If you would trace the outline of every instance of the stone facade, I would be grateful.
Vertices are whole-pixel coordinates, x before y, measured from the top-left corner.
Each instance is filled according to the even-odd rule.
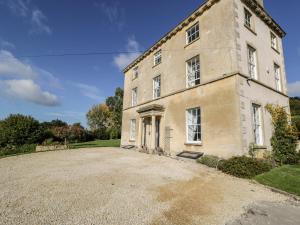
[[[286,86],[286,79],[282,43],[285,33],[265,11],[263,7],[263,1],[247,0],[208,0],[194,12],[125,69],[124,90],[124,103],[121,145],[132,145],[151,151],[159,149],[166,154],[174,155],[183,151],[195,151],[227,158],[236,155],[248,154],[249,147],[255,140],[252,106],[253,104],[261,106],[261,143],[257,148],[271,150],[270,139],[272,132],[270,117],[264,109],[265,105],[269,103],[278,104],[289,108]],[[191,142],[188,136],[187,109],[201,108],[201,140]],[[187,61],[194,57],[199,57],[200,65],[200,83],[193,86],[187,86]],[[251,78],[249,72],[248,45],[256,49],[257,73],[257,78]],[[200,30],[199,37],[191,43],[187,44],[187,30],[195,24],[199,25]],[[153,99],[153,78],[160,76],[160,97]],[[280,80],[281,90],[276,85],[274,71],[275,64],[280,67]],[[252,28],[245,26],[245,9],[251,13]],[[154,54],[160,50],[162,62],[154,66]],[[133,88],[137,88],[137,105],[132,106],[132,92]],[[271,48],[271,32],[276,38],[276,49]],[[138,71],[138,78],[134,76],[134,70]],[[131,126],[135,121],[135,129]]]

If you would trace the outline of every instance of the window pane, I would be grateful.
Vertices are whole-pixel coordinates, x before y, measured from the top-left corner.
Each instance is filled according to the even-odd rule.
[[[257,105],[253,105],[252,107],[253,113],[253,117],[254,141],[256,145],[263,145],[263,141],[262,126],[261,109],[261,107]]]
[[[200,63],[199,56],[192,58],[191,60],[187,61],[187,86],[190,87],[200,84]]]
[[[197,24],[188,29],[186,33],[187,37],[187,43],[190,43],[198,38],[199,38],[200,34],[199,33],[199,24]]]
[[[200,142],[201,140],[201,121],[200,108],[193,108],[195,109],[191,109],[187,110],[187,122],[186,120],[187,126],[187,136],[188,142]]]
[[[130,140],[135,140],[136,132],[136,120],[134,119],[129,122],[131,122],[130,125]]]
[[[257,79],[257,68],[256,63],[257,65],[256,54],[256,50],[253,48],[249,46],[248,47],[248,64],[249,72],[249,76],[254,79]]]

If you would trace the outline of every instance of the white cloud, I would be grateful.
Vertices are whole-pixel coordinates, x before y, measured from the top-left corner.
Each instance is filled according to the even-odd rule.
[[[11,11],[16,15],[18,16],[25,17],[28,15],[29,7],[30,0],[2,0],[1,2],[2,4],[6,4]]]
[[[0,38],[0,47],[4,49],[15,49],[15,45],[12,43],[7,41]]]
[[[73,83],[75,82],[71,83],[76,87],[79,88],[80,92],[85,96],[89,98],[95,100],[100,101],[104,98],[100,96],[100,92],[98,88],[94,86],[81,83]]]
[[[17,59],[11,52],[4,50],[0,50],[0,90],[2,95],[11,97],[18,98],[41,105],[50,106],[55,106],[59,104],[57,96],[46,91],[43,91],[40,84],[44,84],[50,87],[61,88],[59,80],[49,72],[40,68],[33,66],[27,62]]]
[[[288,86],[288,92],[290,96],[299,96],[300,98],[300,81],[297,81],[293,83],[289,83]]]
[[[14,57],[13,54],[8,51],[4,50],[0,50],[0,77],[17,77],[34,79],[38,77],[37,72],[33,70],[32,66],[21,61]]]
[[[45,70],[35,67],[34,66],[35,72],[36,70],[39,75],[39,82],[49,86],[50,87],[58,89],[63,89],[62,85],[59,79],[56,77],[51,73]]]
[[[45,21],[47,21],[47,17],[45,16],[41,10],[37,9],[36,9],[32,11],[31,21],[32,27],[31,33],[42,33],[51,34],[52,32],[52,31],[49,26],[45,24]]]
[[[134,37],[130,38],[129,37],[126,47],[126,51],[128,51],[128,53],[122,53],[114,57],[114,62],[117,67],[121,70],[122,70],[127,66],[140,55],[141,51],[141,48],[139,44],[135,39]]]
[[[46,115],[59,118],[80,118],[85,116],[85,113],[84,112],[68,111],[64,111],[60,112],[52,112],[46,113]]]
[[[0,5],[5,5],[15,16],[20,17],[28,24],[32,27],[30,28],[29,33],[31,34],[51,34],[52,32],[51,28],[46,24],[47,18],[41,10],[34,5],[33,5],[31,0],[0,0]]]
[[[107,18],[111,24],[116,25],[119,30],[120,30],[124,27],[125,23],[125,18],[124,20],[125,15],[124,10],[121,6],[120,2],[118,1],[110,1],[109,3],[105,2],[100,2],[102,3],[96,2],[93,4],[97,7],[98,7]]]
[[[32,102],[36,104],[47,106],[55,106],[59,105],[58,97],[48,92],[42,90],[34,81],[30,80],[5,80],[0,82],[3,84],[1,85],[4,89],[4,93],[12,97],[19,98],[23,99],[27,101]]]

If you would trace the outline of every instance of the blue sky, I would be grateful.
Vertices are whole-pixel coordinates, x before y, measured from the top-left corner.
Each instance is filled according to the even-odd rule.
[[[204,0],[172,0],[172,4],[167,0],[154,0],[150,1],[130,0],[54,0],[50,1],[42,0],[0,0],[0,118],[4,118],[11,113],[19,113],[31,115],[42,121],[59,118],[70,123],[79,122],[86,124],[85,114],[92,105],[104,101],[107,96],[113,95],[116,87],[123,87],[123,75],[120,69],[132,59],[136,57],[138,53],[83,56],[51,57],[27,57],[34,55],[92,52],[99,51],[104,52],[141,51],[146,49],[195,9]],[[266,9],[272,16],[287,32],[287,36],[284,41],[287,73],[291,95],[300,95],[300,32],[299,28],[300,16],[298,12],[300,1],[289,1],[289,4],[284,4],[280,1],[265,0]]]

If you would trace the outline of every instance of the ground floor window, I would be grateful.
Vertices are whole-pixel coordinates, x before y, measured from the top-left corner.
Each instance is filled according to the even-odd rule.
[[[263,136],[262,121],[262,117],[261,106],[254,104],[253,103],[252,108],[253,124],[254,142],[255,144],[260,146],[263,145]]]
[[[198,107],[196,108],[188,109],[186,113],[187,140],[188,143],[200,143],[201,141],[201,112],[200,107]]]
[[[136,120],[134,119],[133,118],[130,122],[130,140],[135,140],[136,134]]]

